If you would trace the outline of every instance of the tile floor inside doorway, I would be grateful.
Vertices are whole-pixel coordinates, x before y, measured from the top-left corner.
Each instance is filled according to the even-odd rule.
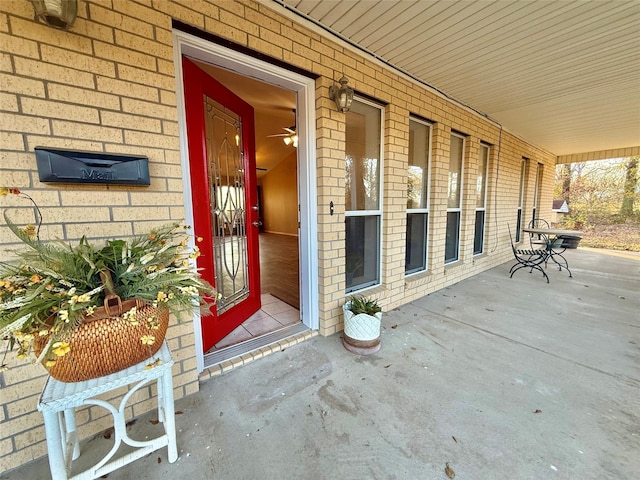
[[[208,353],[217,351],[283,328],[300,323],[300,311],[269,294],[261,294],[262,308],[234,330],[211,349]]]

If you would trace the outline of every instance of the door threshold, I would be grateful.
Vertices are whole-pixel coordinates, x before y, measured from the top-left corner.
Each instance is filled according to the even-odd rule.
[[[204,381],[211,377],[216,376],[269,354],[284,350],[286,348],[318,335],[318,331],[310,329],[301,322],[266,334],[204,355],[204,370],[200,375],[200,381]]]

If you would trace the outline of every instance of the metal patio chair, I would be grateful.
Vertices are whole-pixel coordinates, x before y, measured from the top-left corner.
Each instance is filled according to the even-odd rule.
[[[542,234],[529,233],[529,237],[531,248],[536,248],[535,245],[547,245],[548,241]],[[530,221],[527,228],[543,228],[550,229],[550,224],[546,220],[539,218],[535,218]]]
[[[545,248],[537,249],[534,248],[530,249],[517,249],[513,241],[513,237],[508,224],[508,228],[512,250],[517,263],[512,266],[509,272],[510,274],[510,278],[512,278],[514,273],[520,269],[525,268],[529,268],[531,273],[534,269],[539,270],[543,275],[547,283],[549,283],[549,279],[545,271],[541,265],[545,263],[547,259],[548,253],[545,241]]]

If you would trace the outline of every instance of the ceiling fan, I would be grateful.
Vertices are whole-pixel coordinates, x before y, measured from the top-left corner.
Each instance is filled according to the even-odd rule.
[[[284,127],[283,130],[287,133],[273,134],[266,137],[283,137],[283,141],[287,146],[292,145],[297,148],[298,141],[298,137],[295,129],[295,125],[289,127]]]
[[[282,137],[285,145],[293,145],[296,149],[298,145],[298,137],[296,131],[296,126],[295,124],[289,127],[283,127],[283,130],[287,133],[282,133],[269,135],[266,137]],[[294,117],[295,121],[295,108],[293,111]]]

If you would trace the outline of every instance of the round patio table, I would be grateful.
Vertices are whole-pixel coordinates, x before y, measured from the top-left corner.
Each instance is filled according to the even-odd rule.
[[[524,228],[523,231],[532,235],[536,235],[545,242],[547,254],[546,265],[549,259],[557,265],[559,270],[565,269],[569,273],[569,277],[573,277],[567,261],[563,254],[567,248],[577,248],[579,242],[583,235],[583,231],[574,230],[545,228]]]

